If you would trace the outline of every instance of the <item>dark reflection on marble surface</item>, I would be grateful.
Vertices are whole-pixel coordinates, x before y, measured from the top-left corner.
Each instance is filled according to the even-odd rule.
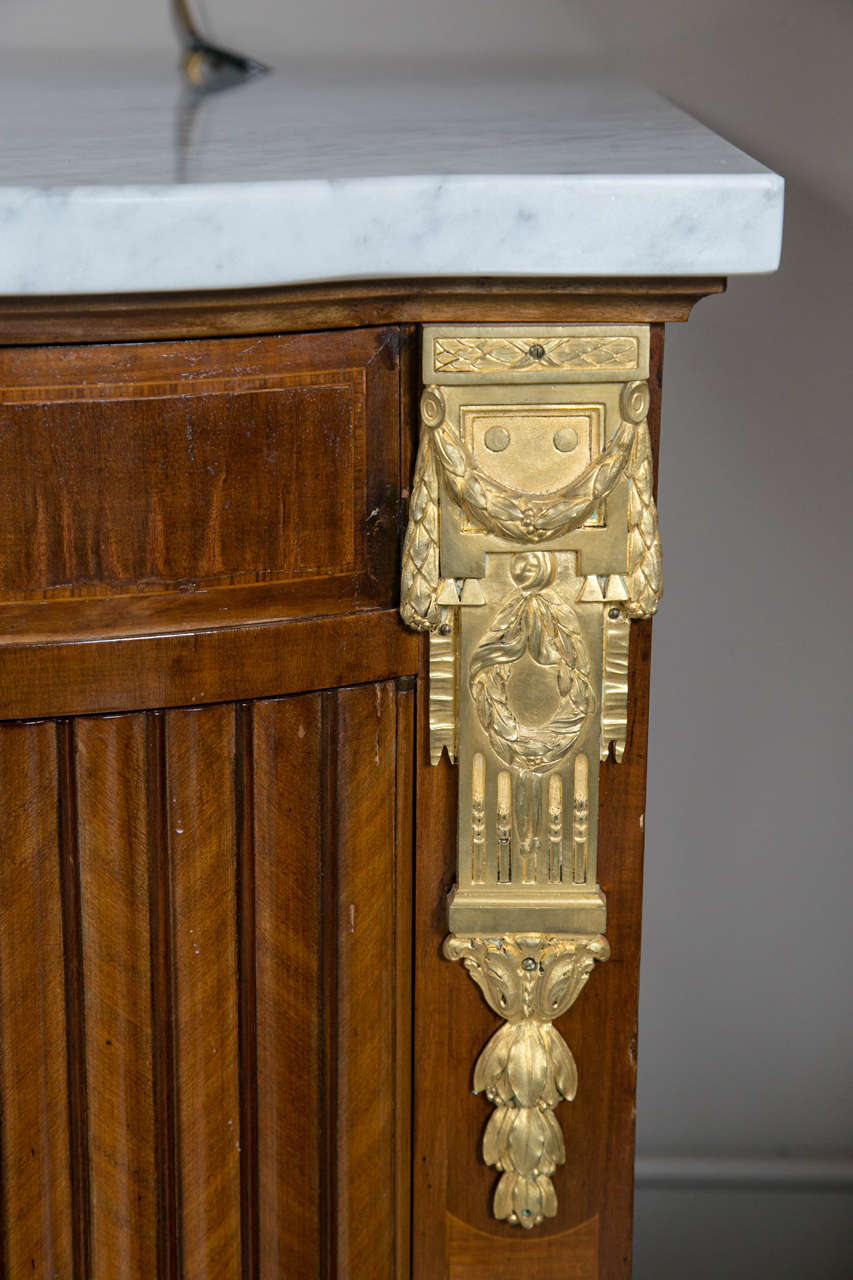
[[[213,44],[204,37],[190,7],[189,0],[171,0],[171,12],[181,45],[181,65],[186,87],[177,104],[175,156],[175,182],[182,183],[189,181],[189,167],[195,123],[207,95],[234,88],[267,73],[271,69],[255,59]]]
[[[489,67],[461,62],[442,67],[408,64],[398,59],[280,59],[271,74],[249,79],[241,91],[210,94],[192,130],[192,165],[185,166],[186,180],[195,183],[261,182],[460,174],[467,175],[731,175],[761,172],[760,166],[647,90],[597,72],[556,64],[497,77]],[[20,187],[149,186],[175,182],[175,120],[183,87],[167,54],[89,54],[68,58],[46,52],[13,55],[0,49],[0,184]]]
[[[188,0],[171,0],[171,13],[182,47],[182,69],[188,85],[197,93],[204,94],[229,89],[259,75],[265,74],[270,68],[255,59],[231,50],[225,49],[212,43],[201,33],[198,23],[193,14]]]

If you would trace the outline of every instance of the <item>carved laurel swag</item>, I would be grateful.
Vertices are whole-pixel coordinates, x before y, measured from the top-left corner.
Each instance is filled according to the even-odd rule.
[[[439,624],[439,475],[468,518],[484,531],[520,543],[534,543],[557,539],[584,524],[626,471],[629,478],[629,612],[632,617],[649,617],[655,612],[662,593],[660,542],[652,486],[651,452],[647,425],[648,389],[646,382],[625,383],[620,400],[622,420],[607,448],[572,482],[560,490],[540,495],[516,490],[486,475],[477,465],[474,455],[453,429],[446,416],[443,398],[438,388],[427,388],[422,398],[421,413],[424,426],[417,458],[409,521],[403,548],[401,613],[405,622],[416,629],[435,630]]]
[[[559,490],[546,494],[536,494],[513,489],[487,476],[478,467],[471,451],[453,432],[445,418],[432,433],[433,447],[448,488],[470,519],[486,531],[520,543],[541,542],[559,537],[584,523],[594,512],[599,503],[612,489],[626,466],[630,456],[634,433],[633,424],[622,423],[608,447],[570,484]]]
[[[493,1210],[497,1218],[529,1229],[557,1213],[557,1202],[551,1176],[565,1159],[564,1137],[553,1110],[561,1100],[573,1100],[577,1089],[577,1068],[570,1049],[552,1022],[572,1005],[586,983],[596,960],[607,960],[610,946],[602,936],[539,935],[506,935],[499,938],[450,936],[445,940],[444,953],[449,960],[460,959],[493,1010],[506,1021],[483,1048],[474,1070],[474,1092],[482,1092],[495,1105],[483,1138],[483,1159],[502,1173],[494,1193]]]
[[[441,614],[437,599],[440,584],[439,575],[439,537],[438,478],[434,452],[429,435],[423,433],[419,447],[409,511],[409,518],[402,551],[401,615],[405,623],[415,629],[428,630],[437,628]]]
[[[649,401],[648,387],[645,382],[628,383],[623,389],[620,401],[622,417],[635,423],[635,431],[628,468],[629,482],[628,517],[628,578],[629,600],[626,607],[630,617],[647,618],[655,614],[663,595],[662,554],[657,512],[653,494],[653,464],[647,420]]]
[[[469,670],[469,686],[481,724],[496,755],[507,764],[539,772],[550,768],[570,752],[597,703],[589,677],[589,658],[574,611],[554,591],[546,588],[555,570],[553,554],[533,551],[513,557],[510,574],[521,590],[512,594],[497,614],[488,632],[473,654]],[[553,669],[559,701],[555,713],[545,724],[528,728],[520,721],[510,705],[510,687],[514,664],[527,653],[540,667]]]
[[[628,510],[629,537],[628,542],[628,580],[629,598],[627,609],[629,616],[636,618],[649,618],[655,614],[663,595],[662,552],[657,512],[653,497],[653,477],[651,448],[647,423],[643,422],[637,426],[629,469],[630,483]]]

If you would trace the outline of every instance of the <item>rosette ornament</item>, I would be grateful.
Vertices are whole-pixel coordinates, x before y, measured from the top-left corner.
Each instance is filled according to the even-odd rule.
[[[481,1052],[474,1070],[474,1092],[483,1092],[495,1106],[483,1138],[483,1159],[502,1173],[494,1193],[494,1217],[529,1229],[557,1213],[557,1198],[550,1176],[565,1159],[564,1138],[553,1109],[563,1100],[573,1100],[578,1085],[577,1068],[571,1050],[552,1023],[576,1001],[597,960],[607,960],[610,949],[605,937],[594,935],[508,935],[498,938],[450,935],[443,944],[447,959],[461,960],[493,1010],[505,1020]]]

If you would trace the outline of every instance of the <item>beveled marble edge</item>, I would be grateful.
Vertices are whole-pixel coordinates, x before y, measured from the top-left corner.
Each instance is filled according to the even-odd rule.
[[[783,180],[767,170],[754,173],[634,175],[454,175],[145,186],[41,188],[0,187],[0,295],[92,294],[257,287],[350,279],[425,276],[705,276],[771,272],[779,265],[782,232]]]

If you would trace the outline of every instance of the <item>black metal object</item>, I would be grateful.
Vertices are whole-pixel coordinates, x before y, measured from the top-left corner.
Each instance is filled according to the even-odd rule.
[[[181,66],[186,80],[192,89],[200,93],[216,92],[243,83],[247,80],[267,72],[271,69],[257,60],[212,44],[204,38],[190,9],[189,0],[171,0],[172,14],[182,46]]]

